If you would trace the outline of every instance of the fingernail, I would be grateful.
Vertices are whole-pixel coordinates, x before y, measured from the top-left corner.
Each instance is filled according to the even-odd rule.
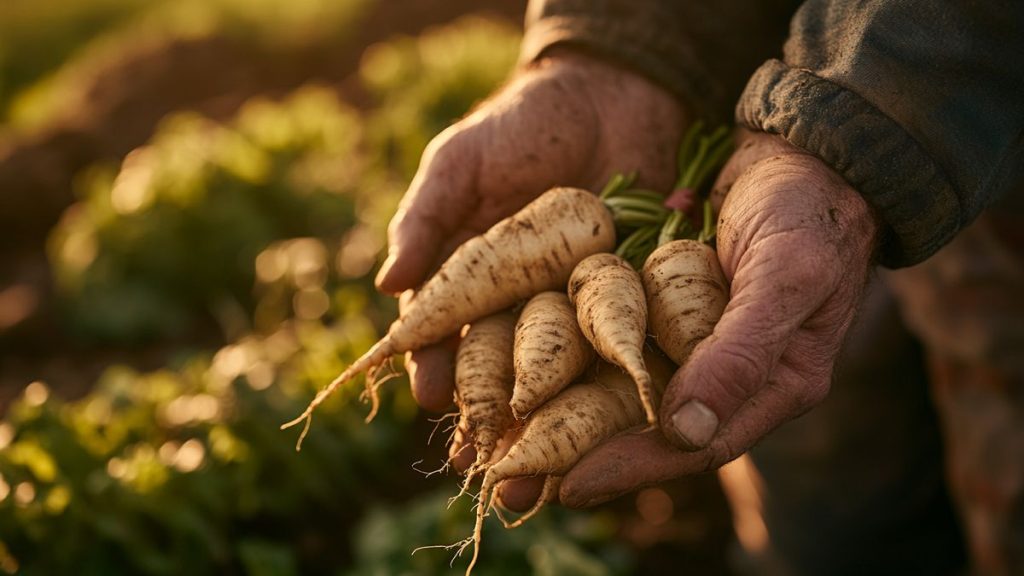
[[[717,430],[719,422],[717,416],[704,404],[698,400],[691,400],[678,409],[672,417],[672,424],[680,440],[695,450],[706,447],[709,443]]]
[[[384,283],[392,268],[396,259],[396,254],[390,253],[382,265],[376,277],[375,282],[378,286]]]

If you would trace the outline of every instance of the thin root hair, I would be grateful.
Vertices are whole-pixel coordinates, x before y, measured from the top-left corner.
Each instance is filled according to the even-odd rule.
[[[459,412],[452,412],[433,419],[427,419],[435,424],[428,438],[427,445],[429,446],[432,442],[432,440],[438,429],[442,423],[450,418],[453,419],[459,416]],[[453,423],[450,427],[445,429],[445,432],[452,430],[458,425]],[[451,439],[449,435],[449,444]]]
[[[469,545],[473,543],[473,537],[471,536],[454,543],[445,545],[444,544],[420,546],[412,550],[410,556],[422,550],[431,549],[440,549],[447,550],[456,549],[449,563],[450,568],[454,563],[462,554]]]
[[[443,472],[447,472],[450,467],[450,461],[443,461],[441,467],[435,470],[431,471],[422,470],[417,466],[422,463],[424,463],[422,459],[412,463],[411,468],[415,471],[423,475],[425,479],[432,476]]]
[[[465,494],[469,494],[473,500],[479,503],[480,499],[480,494],[474,495],[469,491],[469,487],[473,479],[482,471],[482,467],[475,463],[466,471],[466,476],[461,485],[459,493],[449,499],[446,508],[450,508],[455,501]]]

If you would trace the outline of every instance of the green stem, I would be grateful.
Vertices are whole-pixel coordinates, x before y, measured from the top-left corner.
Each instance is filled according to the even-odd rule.
[[[653,251],[656,246],[656,237],[659,230],[659,226],[648,226],[638,230],[628,250],[623,251],[621,256],[631,264],[636,269],[641,269],[649,255]]]
[[[685,213],[681,211],[673,211],[661,229],[658,238],[657,245],[661,246],[675,239],[681,227],[685,221]]]
[[[613,212],[613,220],[618,225],[632,227],[650,225],[654,225],[658,226],[662,225],[665,219],[664,216],[639,211],[627,210],[617,210]]]
[[[682,237],[695,238],[703,242],[710,242],[716,234],[710,200],[702,202],[703,222],[699,231],[692,231],[688,213],[664,207],[665,196],[655,191],[629,188],[635,179],[635,172],[628,175],[615,174],[600,192],[600,197],[612,213],[617,226],[629,230],[634,228],[614,252],[637,268],[641,268],[649,253],[657,247]],[[722,125],[707,135],[702,134],[705,124],[697,120],[688,129],[680,146],[678,157],[679,178],[674,189],[690,188],[698,193],[707,181],[724,163],[733,147],[729,128]]]
[[[617,173],[612,176],[601,191],[599,196],[602,200],[606,200],[616,195],[627,188],[634,182],[636,175],[635,171],[628,174]]]
[[[703,120],[696,120],[687,131],[681,144],[677,158],[677,164],[680,176],[687,170],[693,150],[693,148],[704,126]]]
[[[635,210],[662,216],[667,215],[668,210],[659,202],[653,202],[646,199],[630,196],[624,194],[608,199],[604,201],[607,206],[613,210]]]
[[[716,227],[714,223],[712,205],[710,200],[705,200],[703,204],[703,227],[701,232],[698,236],[698,241],[704,243],[710,243],[710,240],[716,235]]]
[[[694,175],[700,167],[708,151],[709,143],[706,138],[702,138],[699,142],[696,155],[690,163],[686,170],[681,176],[679,181],[676,186],[677,189],[682,188],[697,188],[694,184]]]
[[[665,194],[650,190],[637,188],[630,188],[617,195],[618,198],[625,197],[644,200],[658,204],[660,207],[666,198]]]
[[[615,255],[625,258],[625,254],[631,249],[634,244],[636,244],[637,240],[647,228],[639,228],[633,232],[619,245],[615,251]]]
[[[694,178],[694,187],[702,187],[712,172],[720,168],[725,162],[733,147],[733,144],[727,133],[723,133],[713,147],[707,156],[706,160],[698,171]]]

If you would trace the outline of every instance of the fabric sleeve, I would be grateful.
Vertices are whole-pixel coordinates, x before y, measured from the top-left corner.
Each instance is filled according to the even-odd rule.
[[[525,63],[536,59],[555,46],[570,46],[619,63],[646,76],[675,93],[696,116],[716,123],[730,120],[736,100],[751,72],[766,59],[779,54],[792,15],[799,3],[795,0],[637,0],[531,0],[528,8],[521,60]]]
[[[736,108],[737,121],[748,127],[782,135],[788,141],[817,155],[836,170],[874,206],[884,223],[880,262],[889,267],[912,265],[930,256],[976,217],[985,206],[1024,179],[1024,37],[1024,1],[872,0],[859,1],[808,0],[795,15],[782,60],[769,60],[753,74]]]

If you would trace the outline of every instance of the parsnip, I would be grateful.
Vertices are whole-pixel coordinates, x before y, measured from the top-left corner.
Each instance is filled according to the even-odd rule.
[[[647,298],[650,331],[659,347],[678,365],[684,364],[695,346],[702,340],[711,334],[728,301],[728,284],[721,269],[717,255],[709,245],[693,240],[675,240],[658,247],[647,259],[642,270],[642,279]]]
[[[595,355],[593,349],[582,333],[578,325],[575,311],[567,295],[559,292],[543,292],[532,298],[522,310],[515,332],[514,356],[515,384],[511,401],[511,409],[516,418],[523,418],[572,382],[593,362]]]
[[[586,257],[574,270],[569,282],[569,297],[576,309],[578,323],[582,332],[602,358],[624,369],[635,381],[648,422],[652,427],[658,423],[650,376],[644,364],[643,351],[647,327],[647,305],[640,276],[629,263],[614,254],[601,253]]]
[[[504,312],[473,322],[461,342],[456,356],[455,377],[455,400],[460,412],[459,428],[470,433],[476,452],[475,463],[467,470],[466,485],[479,472],[485,469],[499,440],[514,423],[514,418],[509,404],[514,380],[513,369],[513,341],[516,322],[515,316],[509,312]]]
[[[616,366],[601,362],[593,379],[570,386],[531,414],[519,437],[504,457],[490,466],[484,476],[473,535],[474,554],[466,573],[470,573],[478,557],[483,521],[493,503],[494,490],[498,483],[508,478],[534,475],[563,476],[590,450],[613,435],[645,423],[645,410],[634,382]],[[653,389],[660,395],[676,367],[658,351],[650,350],[645,353],[645,361],[651,370]],[[559,480],[555,478],[547,481],[542,499],[528,514],[532,514],[554,497]]]
[[[586,190],[571,188],[555,188],[545,193],[514,215],[499,222],[483,235],[472,238],[458,248],[431,279],[426,282],[382,339],[333,381],[320,391],[302,414],[281,427],[287,428],[306,421],[298,446],[307,431],[313,410],[339,386],[361,373],[379,366],[394,354],[415,350],[439,341],[468,323],[501,310],[542,291],[563,289],[575,265],[590,254],[611,250],[615,243],[614,225],[610,213],[601,200]],[[371,387],[371,397],[376,407],[376,397]]]

